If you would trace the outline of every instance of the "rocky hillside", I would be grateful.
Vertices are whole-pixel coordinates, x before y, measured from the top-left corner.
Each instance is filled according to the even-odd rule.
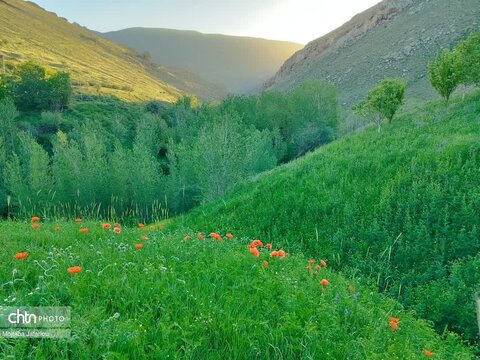
[[[185,71],[179,72],[154,63],[151,59],[96,35],[79,25],[70,23],[65,19],[45,10],[31,2],[19,0],[0,0],[0,54],[4,55],[7,65],[13,65],[17,63],[32,60],[55,70],[67,71],[71,74],[76,91],[80,93],[112,95],[124,100],[139,101],[150,99],[158,99],[170,102],[186,94],[193,94],[208,100],[219,99],[225,94],[225,90]]]
[[[259,86],[274,74],[288,58],[304,46],[295,43],[262,39],[249,37],[230,36],[217,34],[205,34],[194,31],[185,31],[169,29],[141,28],[132,28],[100,34],[104,37],[141,52],[149,52],[155,61],[170,67],[182,68],[199,75],[213,83],[225,85],[229,91],[237,93],[251,90]]]
[[[406,79],[409,84],[409,97],[428,98],[434,94],[428,83],[426,72],[429,61],[442,49],[453,45],[474,31],[479,30],[480,18],[480,4],[478,0],[385,0],[353,18],[341,27],[322,37],[313,41],[286,61],[277,74],[264,84],[264,89],[274,89],[287,90],[305,81],[316,79],[327,80],[338,86],[344,104],[349,105],[363,97],[370,88],[384,77],[394,77]]]

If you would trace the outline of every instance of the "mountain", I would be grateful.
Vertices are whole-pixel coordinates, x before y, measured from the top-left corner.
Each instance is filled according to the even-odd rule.
[[[302,158],[238,184],[224,198],[196,209],[177,221],[181,226],[208,229],[229,229],[239,237],[254,236],[265,242],[275,241],[278,246],[325,258],[347,273],[353,269],[355,276],[370,278],[378,288],[412,308],[421,316],[434,322],[440,332],[447,328],[455,331],[472,341],[479,340],[473,293],[480,290],[480,244],[479,240],[480,218],[480,188],[477,183],[480,176],[480,91],[462,101],[459,95],[447,109],[441,100],[405,109],[390,125],[384,125],[380,134],[372,127],[360,133],[352,134],[333,142]]]
[[[106,38],[141,52],[148,52],[158,62],[167,66],[183,68],[199,75],[213,83],[225,85],[228,90],[236,93],[249,91],[260,85],[277,71],[284,61],[303,46],[295,43],[247,37],[242,37],[213,34],[204,34],[200,32],[149,28],[130,28],[122,30],[101,34]]]
[[[408,81],[408,96],[416,98],[430,98],[435,94],[428,83],[427,72],[428,62],[432,60],[440,50],[452,46],[472,32],[479,29],[480,21],[480,8],[478,0],[386,0],[357,15],[344,25],[324,36],[311,42],[286,61],[276,75],[265,83],[263,90],[287,90],[307,80],[319,79],[331,82],[338,87],[342,101],[349,106],[366,95],[367,91],[385,77],[403,78]]]
[[[43,9],[35,4],[27,1],[13,0],[0,0],[0,53],[5,56],[7,65],[29,60],[33,60],[52,69],[68,71],[71,75],[76,91],[84,93],[114,95],[121,99],[134,101],[152,99],[157,99],[171,102],[187,93],[209,100],[218,99],[224,96],[225,90],[185,71],[179,71],[155,64],[151,59],[96,35],[84,28]]]

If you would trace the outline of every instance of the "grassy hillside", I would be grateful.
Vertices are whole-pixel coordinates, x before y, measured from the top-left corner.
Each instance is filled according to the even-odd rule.
[[[132,28],[102,34],[100,35],[141,52],[149,52],[156,61],[167,66],[183,68],[199,75],[211,82],[224,85],[231,91],[236,93],[248,91],[261,85],[264,81],[273,76],[283,63],[287,59],[296,51],[301,49],[303,45],[289,42],[277,41],[246,37],[229,36],[216,34],[204,34],[193,31],[184,31],[167,29]]]
[[[0,5],[0,54],[4,54],[7,64],[33,60],[52,69],[70,72],[77,91],[92,94],[114,95],[124,100],[135,100],[158,99],[171,102],[186,93],[195,94],[209,100],[221,98],[225,93],[223,89],[185,71],[181,72],[154,64],[151,60],[123,47],[98,36],[81,27],[42,9],[33,3],[19,0],[1,0]]]
[[[338,140],[298,160],[239,184],[223,199],[196,209],[179,221],[187,226],[209,229],[227,228],[243,236],[258,236],[265,241],[275,240],[282,246],[305,251],[310,254],[326,256],[336,266],[345,269],[354,268],[375,280],[377,287],[413,306],[430,301],[414,294],[416,287],[434,280],[444,284],[451,271],[449,266],[454,260],[476,255],[480,250],[480,188],[477,183],[480,175],[480,93],[463,100],[457,98],[448,110],[443,103],[437,102],[405,110],[379,133],[373,128]],[[440,331],[444,322],[472,340],[478,337],[473,301],[459,302],[458,307],[453,308],[454,315],[437,322]],[[466,280],[466,298],[472,299],[473,292],[480,289],[480,278],[473,275]],[[443,316],[434,309],[430,312],[422,310],[427,318],[435,320]],[[442,290],[449,295],[454,287]]]
[[[478,30],[480,22],[480,7],[477,0],[400,0],[385,0],[370,9],[356,16],[349,22],[321,38],[314,40],[286,61],[278,73],[266,83],[265,89],[289,89],[307,80],[326,79],[337,86],[342,100],[349,107],[363,97],[376,84],[385,77],[404,78],[408,83],[408,98],[429,99],[436,95],[429,84],[427,75],[427,64],[444,48],[453,46],[473,32]]]
[[[354,278],[348,279],[336,273],[334,264],[321,265],[321,270],[307,271],[308,258],[294,252],[284,258],[272,257],[265,247],[258,246],[259,257],[252,256],[247,245],[252,239],[222,236],[220,242],[209,237],[197,239],[198,232],[171,233],[158,226],[138,228],[119,227],[120,233],[115,233],[114,228],[104,229],[99,222],[40,222],[37,230],[29,223],[0,222],[0,256],[3,305],[56,306],[71,306],[71,339],[0,339],[2,357],[20,359],[148,359],[226,359],[417,359],[425,357],[425,351],[431,351],[436,359],[473,359],[472,353],[448,332],[442,339],[423,321],[417,320],[394,301],[383,298]],[[66,269],[77,267],[78,273],[70,274]],[[320,279],[328,280],[329,285],[321,286]],[[315,265],[320,263],[320,258],[315,258]],[[279,249],[273,240],[273,249]],[[85,234],[79,229],[89,229]]]

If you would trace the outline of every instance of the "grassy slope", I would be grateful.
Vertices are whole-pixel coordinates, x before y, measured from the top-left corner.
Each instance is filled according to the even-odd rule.
[[[212,239],[196,240],[196,232],[190,232],[192,240],[182,241],[184,233],[166,233],[158,227],[140,229],[124,228],[120,234],[101,229],[99,222],[77,223],[42,223],[39,229],[33,229],[29,223],[0,222],[0,283],[2,287],[2,305],[72,306],[72,337],[68,340],[24,340],[0,338],[0,351],[5,357],[28,359],[101,358],[110,359],[177,358],[200,359],[292,359],[296,358],[315,359],[422,359],[424,348],[433,351],[437,359],[472,359],[471,353],[450,334],[442,340],[425,322],[416,320],[396,303],[383,297],[352,279],[347,280],[329,267],[321,269],[319,276],[306,271],[307,259],[295,252],[283,259],[269,257],[268,251],[262,249],[260,258],[253,257],[246,246],[248,239],[236,238],[219,242]],[[388,324],[390,315],[401,318],[398,331],[393,331]],[[80,265],[84,269],[76,275],[67,274],[66,268]],[[22,260],[13,259],[16,252],[29,252],[29,258]],[[319,281],[322,277],[328,279],[332,285],[322,290]],[[86,235],[78,232],[83,226],[91,230]],[[141,251],[134,248],[135,243],[145,244]],[[263,267],[263,259],[268,259],[269,267]],[[60,231],[53,230],[56,225],[62,226]],[[348,291],[349,285],[357,289]],[[148,240],[140,240],[144,234]]]
[[[141,52],[148,51],[156,61],[167,66],[179,67],[187,69],[214,83],[223,84],[231,91],[236,92],[250,90],[264,82],[276,72],[287,58],[304,46],[300,44],[247,37],[230,36],[215,34],[204,34],[193,31],[184,31],[167,29],[131,28],[102,34],[102,36]]]
[[[33,60],[50,68],[67,71],[71,73],[77,91],[95,94],[113,95],[125,100],[134,100],[159,99],[171,102],[185,93],[197,94],[206,99],[218,99],[224,94],[223,90],[191,74],[178,72],[153,64],[132,51],[96,35],[81,27],[44,10],[32,3],[18,0],[1,0],[0,5],[0,54],[5,54],[7,64],[14,64],[22,61]]]
[[[324,37],[313,41],[287,61],[274,78],[268,82],[267,88],[280,89],[290,89],[307,80],[318,79],[327,79],[338,87],[341,99],[349,106],[363,97],[377,83],[385,77],[404,78],[409,84],[407,96],[411,98],[430,99],[436,96],[425,75],[428,64],[442,48],[454,46],[471,32],[478,31],[480,8],[477,0],[437,0],[433,1],[415,0],[411,6],[393,18],[389,18],[388,12],[379,24],[368,31],[364,31],[374,19],[376,15],[384,5],[376,5],[376,13],[369,10],[356,16],[348,23]],[[385,4],[399,4],[403,2],[387,0]]]
[[[226,197],[208,205],[197,208],[178,222],[189,226],[210,229],[227,228],[245,236],[259,236],[266,241],[274,239],[283,246],[302,249],[310,254],[322,254],[341,268],[352,267],[377,279],[378,287],[397,295],[399,291],[407,297],[414,287],[432,280],[443,280],[448,274],[448,264],[456,259],[477,254],[480,250],[479,234],[480,190],[478,183],[480,176],[480,93],[464,101],[457,99],[448,110],[440,101],[405,111],[397,117],[392,125],[385,125],[380,134],[373,128],[338,140],[296,161],[237,185]],[[470,315],[467,325],[476,333],[476,325],[473,302],[462,304]]]

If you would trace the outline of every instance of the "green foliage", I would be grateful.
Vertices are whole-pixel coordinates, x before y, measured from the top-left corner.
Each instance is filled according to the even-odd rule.
[[[464,72],[464,84],[474,84],[480,87],[480,33],[475,33],[468,38],[457,46],[457,51],[459,51]]]
[[[377,124],[379,131],[381,122],[383,119],[387,119],[390,124],[392,119],[403,102],[406,88],[406,81],[395,79],[384,79],[378,86],[369,91],[367,98],[353,107],[354,114],[355,113],[373,120]]]
[[[480,291],[480,255],[455,262],[448,269],[447,279],[437,280],[421,286],[415,289],[406,298],[409,304],[412,304],[415,311],[420,317],[431,317],[435,323],[438,331],[442,331],[447,327],[451,330],[464,335],[466,338],[480,340],[477,323],[474,296],[476,292]]]
[[[184,230],[176,232],[165,230],[122,226],[121,234],[102,229],[99,222],[84,222],[80,224],[72,222],[42,222],[38,230],[23,222],[0,222],[0,252],[2,295],[6,303],[15,301],[25,306],[71,306],[71,336],[68,340],[22,339],[0,341],[0,351],[5,358],[20,359],[148,359],[304,359],[399,359],[414,360],[423,358],[424,349],[430,349],[438,359],[470,360],[473,353],[448,331],[442,336],[435,333],[425,321],[417,320],[397,303],[380,295],[358,278],[346,278],[335,271],[335,266],[332,262],[317,275],[306,270],[308,258],[295,252],[283,259],[270,257],[269,251],[260,248],[259,258],[252,256],[246,246],[253,238],[236,238],[219,242],[210,238],[196,240],[197,231]],[[389,317],[400,317],[399,330],[393,331],[389,326]],[[66,268],[80,265],[83,270],[73,275],[67,273]],[[14,254],[26,251],[30,254],[25,260],[15,260]],[[322,289],[318,281],[324,277],[331,285]],[[79,234],[79,228],[89,228],[88,234]],[[134,249],[135,242],[144,244],[141,250]],[[191,236],[190,242],[181,240],[186,235]],[[263,267],[263,261],[269,261],[268,267]],[[149,238],[145,242],[140,238],[145,235]],[[61,231],[53,230],[58,225]]]
[[[72,89],[69,74],[62,72],[52,74],[48,74],[46,69],[32,62],[28,62],[18,65],[15,69],[13,79],[9,81],[10,91],[17,107],[19,110],[29,112],[39,112],[45,110],[61,110],[68,106],[72,93]]]
[[[5,76],[4,75],[0,75],[0,101],[1,101],[6,98],[9,94],[9,92],[7,84],[7,80]]]
[[[428,68],[430,82],[433,87],[446,102],[448,104],[451,95],[456,88],[461,84],[464,77],[464,69],[462,65],[462,61],[458,51],[454,49],[452,50],[446,50],[437,56],[436,60],[429,64],[429,70]]]
[[[223,113],[213,124],[203,127],[194,140],[186,139],[170,149],[174,158],[175,167],[173,171],[179,179],[177,189],[183,192],[188,188],[189,196],[202,202],[208,202],[224,195],[227,190],[242,179],[259,172],[272,168],[278,163],[274,153],[270,134],[268,130],[260,131],[256,130],[252,131],[244,126],[236,114],[229,114]]]
[[[12,100],[0,102],[0,112],[5,119],[0,128],[10,171],[14,171],[18,161],[23,176],[17,187],[9,181],[5,189],[14,199],[14,212],[18,217],[32,212],[30,205],[37,207],[42,203],[46,214],[78,214],[82,210],[95,208],[96,213],[108,216],[113,213],[131,217],[135,214],[143,219],[157,218],[162,214],[183,212],[201,203],[208,202],[222,196],[239,181],[273,167],[281,162],[287,161],[334,139],[339,116],[335,89],[327,84],[307,83],[287,94],[267,93],[257,97],[232,97],[219,105],[201,104],[194,98],[183,97],[173,105],[154,103],[150,105],[130,105],[111,99],[100,101],[80,102],[64,112],[44,112],[39,114],[23,114],[19,117]],[[36,158],[53,179],[44,182],[53,185],[53,190],[44,189],[39,193],[48,197],[35,200],[37,192],[29,181],[29,155],[31,151],[37,153],[40,145],[48,154],[49,158]],[[19,146],[16,133],[21,128],[36,140],[37,145]],[[37,72],[40,79],[43,75],[42,68],[29,64]]]
[[[19,114],[12,100],[8,98],[0,100],[0,136],[3,140],[3,144],[5,149],[5,153],[7,156],[11,154],[15,151],[17,143],[16,138],[17,129],[16,122],[17,118]]]
[[[449,264],[458,259],[477,254],[480,249],[479,237],[480,219],[477,215],[480,208],[480,189],[477,182],[480,177],[480,125],[478,121],[480,93],[463,101],[455,101],[447,111],[437,103],[427,104],[404,113],[380,136],[372,129],[340,139],[301,159],[256,178],[239,184],[223,198],[194,210],[183,219],[186,226],[198,226],[204,228],[228,228],[242,236],[257,236],[267,242],[274,239],[289,248],[298,248],[308,253],[325,256],[346,271],[353,268],[374,279],[379,289],[405,301],[405,289],[445,279]],[[425,313],[425,317],[434,319],[438,315]]]

